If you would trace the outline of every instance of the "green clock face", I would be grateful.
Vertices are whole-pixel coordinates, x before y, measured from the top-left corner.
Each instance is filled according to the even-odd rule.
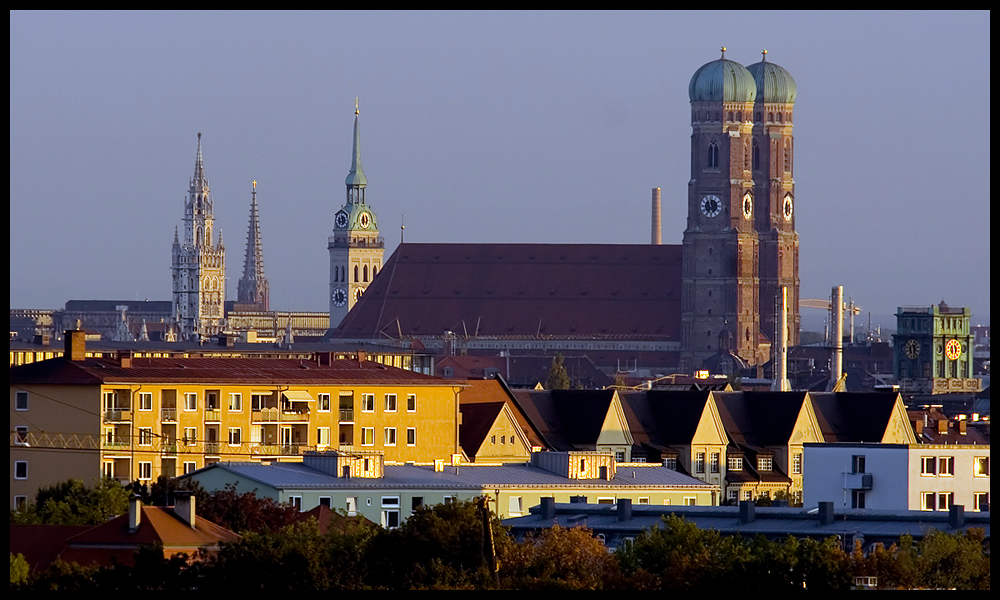
[[[700,206],[702,213],[709,218],[713,218],[719,215],[721,211],[722,205],[720,198],[714,195],[707,195],[702,200]]]

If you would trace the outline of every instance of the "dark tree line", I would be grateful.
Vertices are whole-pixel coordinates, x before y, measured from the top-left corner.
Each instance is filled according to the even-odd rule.
[[[206,503],[230,504],[217,512],[247,526],[235,528],[244,536],[239,543],[225,544],[217,554],[165,559],[160,548],[146,548],[137,553],[134,566],[84,567],[57,562],[45,573],[29,575],[24,564],[11,555],[11,588],[39,590],[68,589],[242,591],[340,589],[526,589],[569,590],[573,589],[714,591],[727,588],[749,590],[850,590],[856,576],[877,576],[879,588],[935,588],[990,589],[990,549],[981,529],[959,534],[933,532],[918,543],[907,537],[888,548],[877,546],[866,555],[857,547],[846,553],[835,540],[742,538],[702,529],[676,516],[665,517],[659,528],[646,531],[613,554],[586,529],[553,527],[518,543],[509,537],[495,517],[474,501],[420,508],[398,529],[387,530],[359,521],[330,534],[322,534],[314,521],[287,525],[277,503],[229,490],[207,495]]]

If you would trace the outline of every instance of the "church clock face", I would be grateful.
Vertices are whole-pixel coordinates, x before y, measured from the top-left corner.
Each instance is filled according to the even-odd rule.
[[[790,194],[784,197],[783,208],[783,217],[785,221],[790,221],[792,217],[793,211],[793,207],[792,198]]]
[[[956,339],[950,339],[946,344],[945,349],[945,353],[948,359],[953,360],[957,360],[961,356],[962,350],[961,343]]]
[[[714,195],[707,195],[702,200],[700,206],[702,213],[709,218],[714,218],[720,214],[722,205],[719,197]]]
[[[744,195],[743,201],[743,213],[745,218],[748,219],[752,216],[752,196],[749,192]]]
[[[342,287],[337,287],[333,292],[331,297],[332,301],[336,307],[343,307],[347,303],[348,297],[347,291]]]
[[[906,342],[905,347],[905,353],[908,359],[915,359],[919,356],[920,352],[920,344],[918,340],[915,339],[911,339]]]
[[[346,228],[348,224],[348,218],[345,212],[338,212],[335,218],[335,226],[338,228]]]
[[[361,228],[366,229],[370,226],[371,222],[371,218],[368,212],[363,212],[359,215],[358,222]]]

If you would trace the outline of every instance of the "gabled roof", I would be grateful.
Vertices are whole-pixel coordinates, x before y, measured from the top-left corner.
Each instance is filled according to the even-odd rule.
[[[314,361],[285,359],[249,358],[132,358],[131,366],[123,367],[118,359],[92,358],[76,361],[61,357],[10,368],[10,384],[63,384],[90,385],[124,383],[199,383],[243,385],[280,383],[290,385],[343,384],[347,383],[378,385],[443,385],[445,381],[439,378],[381,364],[374,361],[332,360],[329,365],[321,365]]]
[[[499,415],[505,406],[505,402],[491,402],[487,403],[463,403],[460,409],[462,417],[460,428],[460,443],[462,448],[470,458],[475,456]]]
[[[536,427],[551,448],[562,451],[585,448],[591,448],[597,443],[614,398],[615,390],[554,390],[550,391],[516,390],[511,393],[528,418]]]
[[[551,449],[533,421],[529,419],[520,405],[515,401],[511,391],[508,389],[501,378],[482,380],[468,380],[463,382],[464,388],[460,395],[460,407],[463,412],[468,404],[504,402],[510,409],[515,420],[527,438],[530,445],[546,449]]]
[[[811,401],[826,442],[882,442],[899,399],[899,395],[895,393],[825,393],[809,392]]]
[[[757,450],[766,446],[787,445],[792,436],[796,421],[805,404],[806,392],[731,392],[716,394],[717,404],[719,412],[727,432],[734,442],[747,448]]]
[[[375,523],[360,515],[352,516],[346,516],[323,505],[319,505],[306,512],[299,513],[293,522],[302,523],[312,519],[316,519],[317,525],[321,533],[326,534],[333,532],[346,533],[353,527],[379,527]]]
[[[422,336],[440,336],[446,331],[473,336],[619,336],[680,341],[681,245],[525,244],[400,244],[355,306],[331,335],[336,337],[367,338]]]
[[[125,514],[67,539],[67,547],[60,557],[67,562],[111,564],[112,556],[118,563],[131,564],[132,553],[141,546],[155,544],[162,546],[166,554],[181,552],[192,553],[200,548],[217,548],[221,542],[234,542],[240,540],[240,536],[201,517],[195,520],[196,526],[192,527],[175,514],[172,509],[164,507],[140,506],[141,514],[139,528],[134,532],[129,532],[129,515]]]

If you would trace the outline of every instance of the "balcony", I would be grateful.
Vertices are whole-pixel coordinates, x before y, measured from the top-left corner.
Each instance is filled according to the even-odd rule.
[[[873,483],[873,475],[870,473],[843,473],[843,488],[849,490],[871,490]]]
[[[300,411],[286,410],[281,410],[277,408],[264,408],[259,410],[253,410],[251,413],[251,421],[255,423],[260,422],[289,422],[308,423],[309,419],[309,411],[306,409]]]
[[[177,408],[161,408],[161,422],[177,422]]]
[[[252,446],[251,451],[254,455],[275,456],[298,456],[310,448],[308,446],[300,444],[282,444],[278,445],[270,444],[260,444]]]
[[[131,410],[127,408],[119,409],[118,407],[113,409],[105,410],[103,416],[105,422],[131,422]]]
[[[205,422],[221,422],[221,410],[217,408],[213,409],[205,409]]]
[[[341,408],[339,411],[339,421],[342,423],[354,423],[354,408]]]
[[[218,442],[205,442],[205,451],[206,455],[211,455],[218,456],[220,453],[221,444]]]

